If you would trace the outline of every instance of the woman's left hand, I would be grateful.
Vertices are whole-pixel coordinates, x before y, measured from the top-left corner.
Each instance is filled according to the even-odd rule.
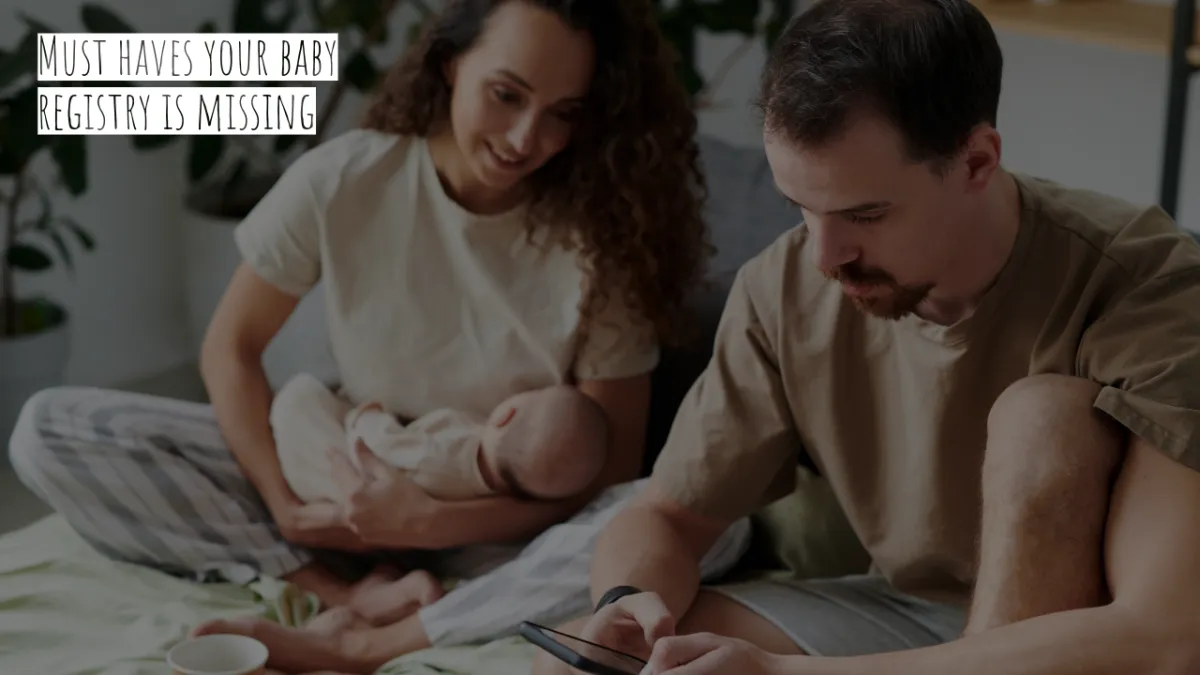
[[[435,500],[403,472],[384,463],[359,440],[355,448],[359,466],[355,467],[346,455],[336,449],[329,450],[335,484],[343,495],[345,524],[367,544],[384,548],[418,548],[420,527],[432,512]]]
[[[648,664],[642,671],[643,675],[724,675],[731,672],[740,675],[779,675],[785,672],[783,656],[771,654],[745,641],[708,633],[698,633],[686,635],[661,638],[655,642]]]

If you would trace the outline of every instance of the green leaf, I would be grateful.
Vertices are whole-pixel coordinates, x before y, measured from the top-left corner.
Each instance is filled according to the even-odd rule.
[[[32,33],[58,33],[62,32],[28,15],[23,12],[19,12],[18,15]]]
[[[387,41],[387,17],[383,16],[383,11],[385,7],[385,3],[378,0],[342,0],[351,4],[352,21],[362,32],[365,36],[369,36],[372,32],[376,33],[370,42],[374,44],[381,44]]]
[[[52,219],[53,213],[52,201],[49,193],[42,184],[41,181],[31,176],[27,183],[28,188],[34,192],[38,198],[39,204],[39,214],[34,226],[39,230],[46,230],[50,225]]]
[[[418,20],[411,23],[408,27],[406,33],[406,44],[411,45],[417,42],[420,38],[425,26],[425,21],[421,20]]]
[[[88,183],[87,172],[87,158],[86,137],[78,135],[65,135],[55,137],[50,146],[52,155],[58,165],[63,180],[69,192],[74,196],[79,196],[87,190]]]
[[[188,160],[189,172],[189,178],[193,181],[202,180],[213,168],[217,164],[225,150],[225,138],[217,135],[200,135],[192,137]]]
[[[343,76],[354,88],[361,92],[368,92],[374,88],[380,79],[380,72],[368,54],[362,50],[357,50],[347,64]]]
[[[68,217],[60,217],[55,220],[59,225],[65,227],[71,231],[83,249],[89,252],[95,250],[95,240],[81,225],[74,220]]]
[[[74,272],[74,266],[71,252],[61,234],[51,230],[49,237],[64,264],[70,272]]]
[[[132,138],[132,143],[135,148],[139,150],[152,150],[168,146],[177,141],[180,137],[176,135],[134,135]]]
[[[6,88],[24,76],[36,76],[37,36],[35,32],[28,32],[23,38],[14,52],[0,54],[0,90]]]
[[[281,135],[276,137],[274,145],[274,149],[277,154],[282,154],[287,152],[297,144],[301,138],[299,135]]]
[[[772,49],[775,43],[789,24],[794,13],[794,0],[773,0],[773,11],[765,29],[764,41],[767,50]]]
[[[699,24],[713,33],[737,32],[747,36],[754,35],[757,29],[755,21],[760,11],[760,0],[722,0],[716,3],[698,4],[696,8]]]
[[[0,104],[0,112],[7,108],[0,131],[0,141],[16,167],[23,166],[48,143],[52,136],[38,135],[37,103],[38,105],[36,83],[33,84]]]
[[[39,272],[50,268],[53,263],[51,258],[39,248],[28,244],[15,243],[8,249],[7,256],[8,264],[15,269],[27,272]]]
[[[127,21],[113,11],[98,4],[86,3],[81,7],[81,16],[83,24],[90,32],[99,33],[132,33],[137,32]]]
[[[298,14],[298,5],[296,0],[236,0],[233,18],[233,32],[240,33],[276,33],[285,32]],[[273,20],[270,15],[278,4],[282,4],[284,9],[280,17]]]
[[[330,3],[322,4],[322,0],[310,0],[310,7],[316,18],[318,28],[320,32],[338,32],[350,25],[353,18],[353,12],[348,0],[334,0]]]

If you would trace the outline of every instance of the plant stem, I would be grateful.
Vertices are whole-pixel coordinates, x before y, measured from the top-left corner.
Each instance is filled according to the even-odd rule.
[[[24,168],[20,167],[14,177],[14,190],[8,203],[7,215],[4,228],[5,236],[0,252],[0,300],[3,304],[4,328],[3,337],[15,337],[17,333],[17,312],[18,308],[15,285],[15,272],[8,259],[8,252],[16,245],[18,208],[23,194]]]
[[[309,138],[306,144],[307,149],[314,148],[322,143],[333,116],[346,92],[346,78],[340,76],[334,85],[330,95],[319,115],[315,134]],[[376,21],[364,37],[364,48],[376,40],[386,25],[388,19],[398,4],[399,0],[387,0],[381,9]]]

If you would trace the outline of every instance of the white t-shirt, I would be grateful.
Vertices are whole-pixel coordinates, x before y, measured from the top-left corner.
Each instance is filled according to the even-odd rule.
[[[328,141],[301,156],[239,226],[234,235],[244,259],[264,279],[297,298],[323,280],[331,347],[341,378],[342,393],[355,404],[378,400],[388,412],[410,420],[446,407],[484,418],[509,395],[576,380],[621,378],[647,373],[657,365],[660,350],[649,325],[625,313],[614,292],[577,356],[570,351],[579,322],[578,308],[586,281],[577,253],[558,246],[538,246],[547,236],[528,242],[524,208],[493,216],[475,216],[448,197],[438,177],[425,140],[357,129]]]

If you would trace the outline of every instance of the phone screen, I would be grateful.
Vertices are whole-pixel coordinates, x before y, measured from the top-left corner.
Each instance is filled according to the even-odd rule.
[[[647,662],[635,657],[535,624],[525,624],[539,635],[530,635],[525,631],[527,638],[541,637],[534,643],[539,643],[545,640],[552,641],[588,661],[604,668],[609,672],[617,672],[629,675],[640,675]]]

